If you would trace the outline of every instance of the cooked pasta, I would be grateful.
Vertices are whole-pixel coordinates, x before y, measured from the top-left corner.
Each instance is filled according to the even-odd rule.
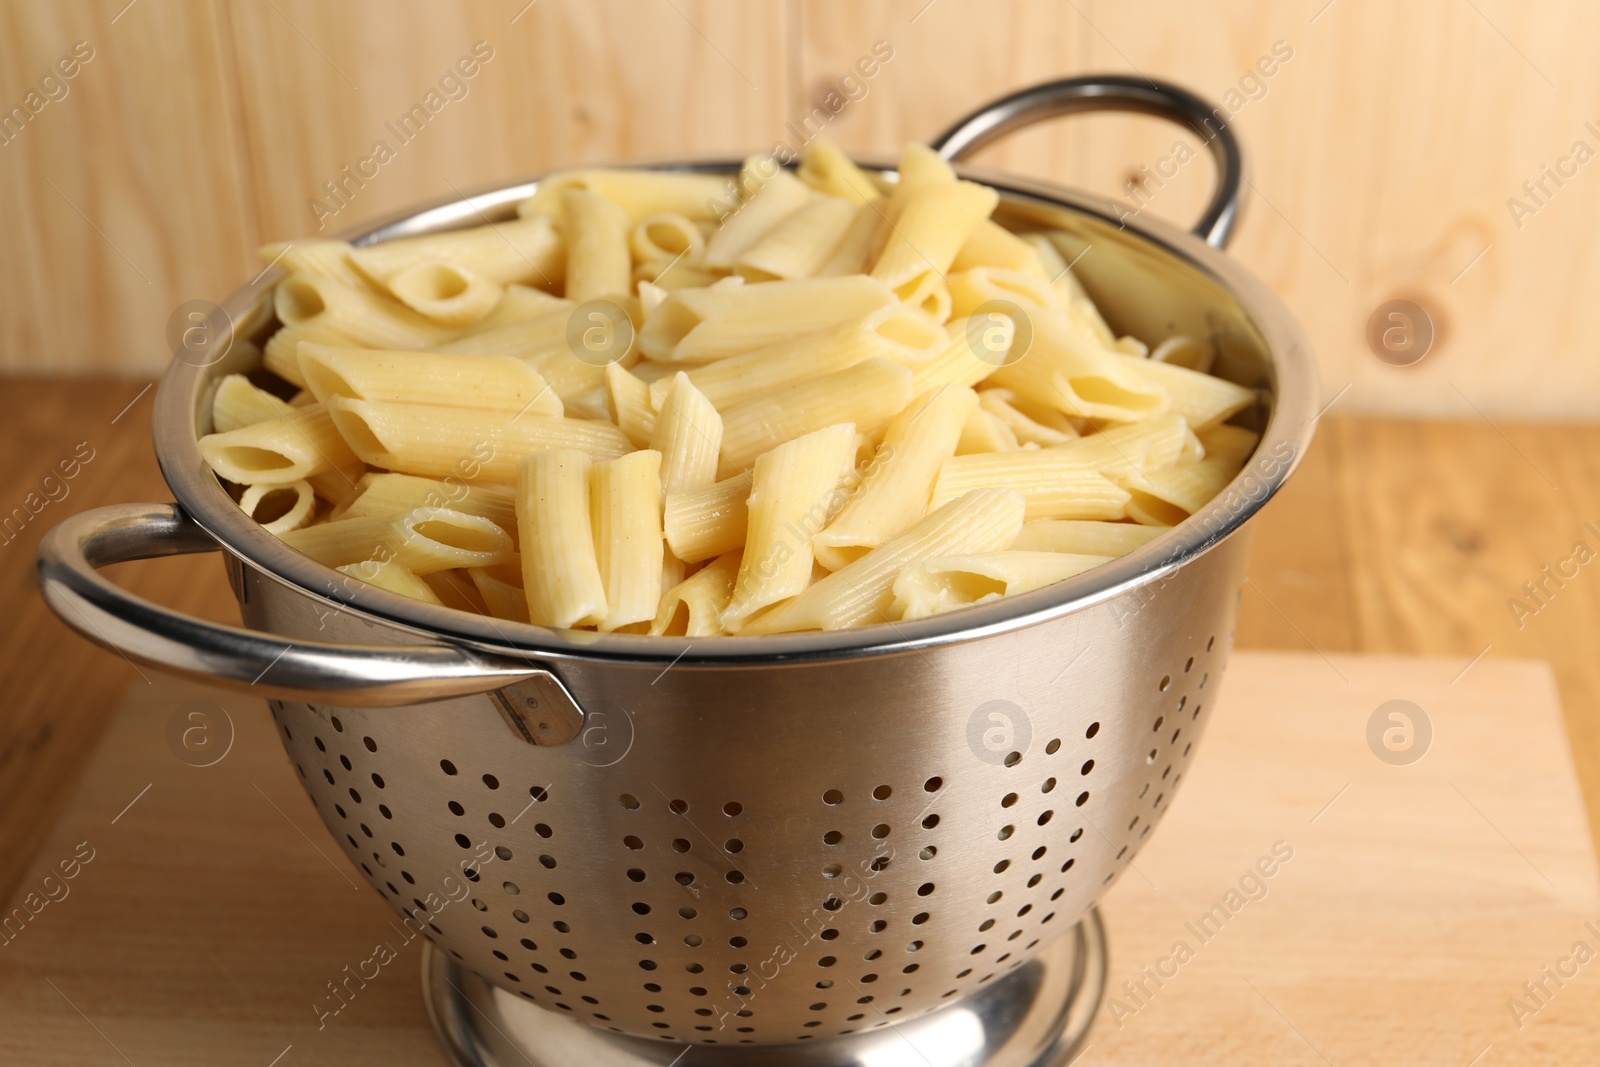
[[[201,456],[250,517],[312,560],[393,594],[509,624],[700,639],[900,624],[1046,587],[1148,546],[1221,495],[1252,459],[1258,391],[1209,373],[1220,351],[1210,336],[1118,336],[1074,271],[1089,246],[1073,233],[1002,225],[997,191],[961,176],[932,149],[908,145],[894,175],[865,170],[828,142],[812,141],[794,170],[752,156],[736,175],[586,167],[545,177],[510,219],[362,246],[321,239],[265,246],[260,254],[285,272],[272,297],[279,326],[259,342],[261,370],[223,376],[202,406]]]

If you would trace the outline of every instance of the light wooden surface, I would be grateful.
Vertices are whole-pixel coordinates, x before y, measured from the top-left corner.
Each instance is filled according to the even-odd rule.
[[[1507,0],[1424,0],[1398,8],[1381,0],[1150,0],[1146,3],[946,0],[673,0],[484,0],[470,5],[272,0],[96,0],[74,5],[12,4],[0,12],[0,107],[19,101],[77,40],[90,41],[97,55],[0,156],[0,369],[153,374],[168,358],[164,323],[180,301],[220,298],[252,274],[252,248],[313,231],[309,202],[385,138],[396,153],[330,222],[340,229],[425,199],[572,164],[765,150],[789,132],[881,39],[894,55],[824,130],[853,151],[891,152],[906,140],[926,139],[975,106],[1029,83],[1088,71],[1130,71],[1180,82],[1230,107],[1250,157],[1251,197],[1235,251],[1296,309],[1322,358],[1324,391],[1350,410],[1524,418],[1593,418],[1600,389],[1600,324],[1582,297],[1600,283],[1600,177],[1586,164],[1533,200],[1522,189],[1583,142],[1600,152],[1600,70],[1588,54],[1600,30],[1600,8],[1574,0],[1523,6]],[[1203,157],[1131,194],[1124,183],[1192,139],[1153,119],[1085,117],[1021,135],[987,154],[987,162],[1147,203],[1149,213],[1181,221],[1197,215],[1212,177]],[[1394,296],[1418,300],[1436,321],[1436,350],[1410,369],[1382,365],[1362,343],[1368,314]],[[405,146],[386,130],[480,39],[495,57]],[[1256,84],[1248,72],[1280,42],[1293,56]],[[1515,196],[1538,209],[1515,220],[1506,201]]]
[[[1594,1050],[1600,986],[1575,979],[1517,1031],[1504,1002],[1579,941],[1600,942],[1583,924],[1600,916],[1600,888],[1548,668],[1528,662],[1490,661],[1453,686],[1454,660],[1243,652],[1233,661],[1200,758],[1164,826],[1103,904],[1111,948],[1111,991],[1079,1064],[1169,1064],[1466,1063],[1489,1048],[1493,1064],[1578,1062]],[[94,855],[7,945],[0,980],[0,1060],[33,1064],[270,1064],[443,1064],[420,1001],[417,949],[409,947],[321,1030],[311,1006],[331,977],[393,935],[391,915],[331,842],[286,761],[261,702],[232,699],[186,682],[139,687],[109,729],[85,781],[18,891],[39,891],[64,857]],[[1378,761],[1363,738],[1371,708],[1401,693],[1426,709],[1436,737],[1421,761],[1401,768]],[[168,749],[164,731],[172,709],[197,698],[225,704],[236,730],[232,748],[212,767],[185,766]],[[1285,860],[1203,941],[1190,927],[1277,846]],[[1161,963],[1181,940],[1194,955],[1179,967]],[[1146,965],[1169,972],[1160,988],[1143,977]],[[1122,984],[1144,980],[1146,993],[1135,998]],[[1504,744],[1508,722],[1515,721],[1516,745]]]

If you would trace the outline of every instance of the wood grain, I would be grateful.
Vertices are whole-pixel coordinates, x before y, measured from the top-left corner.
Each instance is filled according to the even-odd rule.
[[[1494,1063],[1588,1062],[1600,988],[1580,977],[1516,1029],[1505,1004],[1580,939],[1597,944],[1583,924],[1600,914],[1600,889],[1547,667],[1497,659],[1451,686],[1452,659],[1240,652],[1233,661],[1199,758],[1163,826],[1102,903],[1111,950],[1109,988],[1082,1064],[1206,1064],[1467,1063],[1490,1046]],[[111,724],[83,785],[20,888],[42,895],[43,877],[85,844],[94,857],[3,946],[8,966],[0,973],[0,1060],[44,1066],[136,1064],[444,1064],[420,1000],[417,946],[408,945],[320,1028],[312,1004],[377,942],[399,943],[391,914],[332,844],[278,744],[263,704],[168,679],[135,691]],[[1363,739],[1370,708],[1400,692],[1424,707],[1436,731],[1425,759],[1405,767],[1377,761]],[[187,767],[168,750],[164,728],[172,708],[192,700],[217,701],[235,726],[232,749],[212,767]],[[1189,928],[1277,846],[1281,860],[1203,941]],[[1146,977],[1181,940],[1193,955],[1157,987]],[[1508,720],[1517,723],[1517,745],[1501,744]]]

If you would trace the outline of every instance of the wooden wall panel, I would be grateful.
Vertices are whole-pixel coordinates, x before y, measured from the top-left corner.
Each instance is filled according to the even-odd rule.
[[[782,9],[774,5],[679,1],[657,4],[552,2],[458,5],[362,2],[332,5],[310,0],[280,0],[271,6],[237,2],[231,9],[251,164],[257,173],[262,230],[272,240],[314,233],[313,196],[340,212],[327,221],[329,233],[425,199],[575,163],[703,153],[741,154],[781,125],[787,87]],[[467,96],[448,103],[406,144],[390,128],[481,40],[494,55],[466,84]],[[342,207],[322,192],[324,184],[369,155],[381,139],[395,156]]]
[[[66,83],[66,97],[44,105],[13,140],[0,145],[0,370],[38,373],[97,371],[150,374],[171,359],[165,339],[166,319],[183,300],[221,297],[249,267],[244,250],[256,243],[254,215],[244,203],[231,79],[221,60],[217,5],[206,0],[110,0],[81,4],[7,4],[0,7],[0,109],[18,105],[77,41],[86,41],[94,56]]]
[[[1600,35],[1600,9],[1573,0],[1535,7],[1504,0],[1423,0],[1399,7],[1376,0],[1073,0],[766,0],[597,0],[483,0],[465,5],[267,0],[112,0],[73,7],[11,5],[0,11],[0,103],[19,97],[75,39],[95,40],[98,57],[0,159],[0,369],[152,373],[165,362],[164,318],[181,299],[218,296],[247,276],[255,244],[315,231],[309,201],[351,165],[479,39],[495,49],[463,98],[449,103],[326,223],[330,232],[426,198],[572,163],[758,150],[795,137],[788,129],[880,39],[895,50],[860,98],[829,123],[826,133],[853,150],[888,154],[908,139],[925,139],[977,104],[1034,81],[1093,70],[1133,71],[1177,81],[1220,101],[1279,40],[1294,52],[1232,119],[1249,152],[1252,190],[1234,253],[1269,281],[1304,323],[1323,362],[1324,393],[1352,409],[1470,417],[1593,418],[1600,409],[1600,328],[1584,298],[1600,284],[1600,164],[1586,164],[1516,225],[1506,201],[1583,139],[1599,154],[1600,72],[1585,52]],[[1213,175],[1204,158],[1130,194],[1126,182],[1195,138],[1151,119],[1096,115],[1026,132],[984,154],[983,161],[1143,202],[1150,214],[1184,222],[1200,211]],[[1381,364],[1363,342],[1368,314],[1393,296],[1419,300],[1433,316],[1438,337],[1428,358],[1407,369]]]

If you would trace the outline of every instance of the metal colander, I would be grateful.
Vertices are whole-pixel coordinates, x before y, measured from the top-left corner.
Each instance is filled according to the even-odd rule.
[[[132,659],[269,697],[285,746],[323,820],[378,893],[457,967],[580,1033],[704,1045],[763,1045],[771,1062],[844,1063],[851,1056],[799,1050],[809,1040],[840,1050],[955,1005],[985,1002],[984,989],[1043,959],[1130,863],[1172,801],[1212,710],[1231,639],[1252,517],[1303,456],[1315,420],[1313,363],[1299,328],[1261,285],[1219,251],[1233,225],[1242,172],[1236,143],[1202,101],[1172,86],[1104,76],[1041,85],[973,114],[936,143],[953,160],[1037,118],[1103,106],[1176,117],[1206,138],[1218,162],[1219,190],[1195,237],[1057,187],[972,170],[1002,195],[996,219],[1079,250],[1076,272],[1115,328],[1151,340],[1179,332],[1207,337],[1219,354],[1214,373],[1259,389],[1259,448],[1237,480],[1183,525],[1132,554],[1050,588],[928,619],[829,633],[714,640],[572,633],[469,616],[350,582],[290,550],[243,515],[201,463],[195,437],[208,429],[210,387],[223,374],[253,369],[248,345],[174,363],[157,397],[156,449],[179,504],[102,508],[63,522],[41,546],[41,588],[67,623]],[[129,595],[96,573],[109,562],[224,548],[246,630],[190,619]],[[538,183],[521,183],[412,213],[358,237],[379,240],[507,217]],[[271,329],[270,275],[224,304],[229,338]],[[590,1046],[591,1062],[644,1062]],[[519,1054],[542,1065],[578,1054],[525,1051]],[[735,174],[732,160],[688,168]],[[454,1043],[458,1062],[490,1063]]]

